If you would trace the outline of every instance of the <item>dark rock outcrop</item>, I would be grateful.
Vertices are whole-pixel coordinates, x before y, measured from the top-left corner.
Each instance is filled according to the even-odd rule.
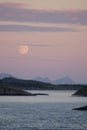
[[[87,87],[84,87],[78,90],[78,91],[73,94],[73,95],[78,96],[82,96],[86,97],[87,95]]]
[[[43,95],[47,95],[49,94],[41,93],[35,93],[33,94],[29,92],[24,91],[26,90],[19,89],[8,87],[2,87],[4,86],[0,87],[0,96],[8,96],[6,95],[11,96],[32,96]]]
[[[87,111],[87,106],[84,106],[82,107],[72,109],[75,110]]]
[[[23,90],[14,88],[6,87],[0,87],[0,96],[7,96],[5,95],[12,96],[35,96],[35,94],[32,94]]]
[[[35,93],[35,95],[43,95],[41,96],[45,95],[44,96],[49,94],[43,93]]]

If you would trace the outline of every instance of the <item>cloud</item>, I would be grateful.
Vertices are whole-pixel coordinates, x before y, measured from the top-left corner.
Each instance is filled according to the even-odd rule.
[[[56,43],[52,44],[43,43],[39,44],[35,43],[36,44],[32,43],[28,43],[30,44],[23,44],[25,45],[33,47],[54,47],[52,46],[57,47],[62,47],[67,45],[64,44],[54,44]]]
[[[21,60],[25,61],[26,60],[27,62],[28,59],[32,61],[42,61],[40,62],[45,61],[49,62],[47,61],[51,62],[53,61],[56,62],[65,62],[65,59],[64,59],[60,57],[59,59],[55,58],[48,58],[50,57],[42,58],[32,58],[19,56],[9,56],[3,55],[5,56],[0,56],[0,59],[4,59],[15,60]]]
[[[0,25],[0,31],[3,32],[7,32],[5,31],[10,32],[75,32],[78,30],[71,28],[57,27],[41,27],[33,26],[19,25]]]
[[[33,44],[24,44],[32,47],[48,47],[52,45],[50,44],[45,44],[47,43],[43,44],[44,43],[40,44],[34,43],[36,44],[31,43]]]
[[[74,24],[87,25],[87,10],[40,10],[28,9],[24,7],[26,6],[19,3],[0,3],[0,21],[10,21],[25,22],[34,22],[41,23],[39,22],[44,23],[51,23],[66,24]]]

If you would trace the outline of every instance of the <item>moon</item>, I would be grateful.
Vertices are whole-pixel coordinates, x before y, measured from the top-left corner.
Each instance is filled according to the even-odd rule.
[[[30,48],[26,45],[20,45],[19,48],[19,53],[23,55],[28,53],[29,49]]]

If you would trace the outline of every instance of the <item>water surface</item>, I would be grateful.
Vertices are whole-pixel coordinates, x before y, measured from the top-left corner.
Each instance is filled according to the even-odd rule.
[[[74,91],[65,91],[61,90],[53,91],[49,90],[51,91],[30,91],[28,92],[35,93],[46,93],[50,95],[48,96],[41,96],[43,95],[39,96],[41,95],[35,96],[0,96],[0,102],[26,102],[30,103],[28,102],[35,103],[41,103],[39,102],[43,103],[47,103],[48,102],[52,103],[56,102],[54,103],[58,102],[62,103],[60,102],[87,102],[87,98],[85,97],[76,97],[71,95],[76,92]]]
[[[72,97],[71,94],[75,91],[44,91],[45,93],[49,93],[49,96],[42,96],[28,97],[23,96],[19,97],[13,96],[0,96],[0,130],[87,130],[87,112],[85,111],[78,111],[72,110],[73,108],[78,107],[85,105],[87,105],[87,98],[83,97],[83,98],[76,97]],[[38,91],[33,91],[33,93],[36,92],[38,93]]]

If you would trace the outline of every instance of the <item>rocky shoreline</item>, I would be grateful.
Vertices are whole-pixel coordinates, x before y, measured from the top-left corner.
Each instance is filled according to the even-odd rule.
[[[87,111],[87,105],[82,107],[76,108],[72,109],[75,110]]]
[[[87,87],[82,87],[82,88],[76,91],[73,95],[74,96],[82,96],[87,97]]]
[[[43,95],[47,95],[49,94],[41,93],[37,93],[33,94],[29,92],[24,91],[26,90],[19,89],[8,87],[0,87],[0,96],[32,96]]]
[[[76,91],[72,96],[76,96],[87,97],[87,88],[86,87],[82,87],[82,88]],[[77,108],[72,109],[75,110],[87,111],[87,105],[85,106],[84,106]]]

